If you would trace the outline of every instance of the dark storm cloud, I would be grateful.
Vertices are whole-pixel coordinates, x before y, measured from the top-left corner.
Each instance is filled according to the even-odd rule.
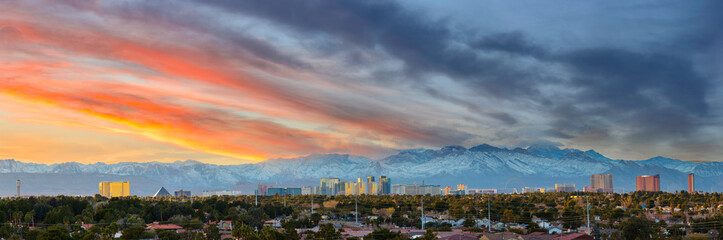
[[[524,34],[520,32],[511,32],[507,33],[503,33],[486,36],[470,44],[471,46],[481,50],[488,50],[499,51],[526,56],[543,57],[546,55],[546,51],[542,47],[530,42]]]
[[[575,74],[573,85],[584,89],[579,100],[603,103],[610,109],[621,110],[636,110],[653,108],[663,105],[669,105],[674,108],[684,109],[692,114],[703,115],[707,112],[707,105],[705,101],[705,92],[708,86],[707,81],[694,71],[692,65],[689,61],[674,56],[657,53],[643,54],[617,49],[586,49],[573,52],[564,56],[562,60],[571,66]]]
[[[380,47],[393,56],[403,60],[409,78],[421,83],[420,74],[431,73],[443,73],[466,83],[491,95],[499,97],[516,94],[536,95],[537,91],[525,81],[536,75],[513,67],[514,63],[508,63],[497,59],[481,58],[468,43],[463,41],[448,29],[445,22],[436,22],[425,19],[418,13],[412,12],[393,2],[379,1],[294,1],[281,3],[265,1],[256,2],[248,1],[211,1],[206,3],[215,5],[229,11],[239,12],[282,24],[295,31],[306,34],[324,34],[333,36],[353,45],[372,49]],[[485,38],[474,44],[485,50],[512,51],[522,51],[529,54],[542,54],[542,51],[531,45],[527,44],[520,34],[498,34]],[[503,44],[504,39],[516,39],[514,44]],[[515,49],[521,47],[525,49]]]
[[[576,135],[592,134],[588,131],[605,131],[608,125],[621,124],[627,125],[633,129],[630,137],[637,139],[644,139],[652,137],[683,136],[694,132],[700,125],[698,119],[706,116],[708,112],[706,97],[707,90],[710,86],[709,81],[694,71],[692,63],[679,57],[658,53],[643,54],[617,49],[600,48],[579,50],[561,56],[560,60],[568,65],[574,74],[571,85],[582,90],[571,102],[563,103],[553,111],[557,117],[556,124],[556,131]],[[573,107],[582,105],[594,106],[585,108]]]
[[[697,118],[705,117],[708,111],[706,100],[709,81],[695,72],[692,62],[684,56],[678,56],[662,52],[642,53],[619,48],[594,48],[550,53],[551,47],[538,45],[522,32],[488,33],[483,29],[462,37],[448,29],[446,22],[432,21],[393,2],[381,1],[294,1],[281,3],[270,1],[213,1],[208,3],[232,11],[250,15],[282,24],[292,30],[305,33],[329,35],[359,47],[372,49],[380,47],[390,54],[404,61],[407,72],[412,76],[427,73],[442,73],[490,96],[503,99],[532,99],[550,106],[546,111],[554,117],[553,128],[545,132],[554,138],[568,138],[590,134],[607,137],[607,128],[620,122],[631,125],[642,136],[662,135],[666,133],[687,134],[697,129]],[[568,86],[583,91],[565,100],[540,97],[538,86],[553,82],[559,83],[560,79],[540,76],[537,70],[520,67],[514,58],[482,58],[475,51],[505,52],[520,57],[533,57],[550,64],[562,64],[571,70],[572,76]],[[425,92],[434,97],[466,106],[470,111],[480,112],[475,104],[426,88]],[[713,33],[703,33],[686,43],[690,49],[720,39],[719,28]],[[487,114],[508,124],[513,124],[518,121],[507,113]],[[721,15],[709,10],[706,14],[717,19]],[[419,77],[410,77],[411,81],[422,82]],[[592,108],[577,107],[584,104],[596,106]],[[719,23],[707,23],[707,26],[719,26]],[[468,42],[463,39],[475,39]]]

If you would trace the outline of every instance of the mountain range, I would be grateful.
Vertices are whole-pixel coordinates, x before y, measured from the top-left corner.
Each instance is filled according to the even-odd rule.
[[[526,187],[554,187],[554,183],[575,183],[578,190],[590,185],[590,174],[613,173],[615,192],[635,191],[635,176],[661,174],[661,190],[668,191],[686,190],[686,175],[693,172],[696,177],[696,189],[700,191],[723,191],[723,162],[691,162],[661,157],[638,161],[610,159],[593,150],[561,149],[555,146],[541,145],[510,149],[483,144],[473,147],[449,146],[438,149],[420,149],[402,150],[395,154],[381,159],[372,159],[359,156],[335,154],[316,154],[297,158],[273,159],[257,163],[234,165],[214,165],[191,160],[168,163],[154,162],[139,163],[135,162],[82,164],[75,162],[52,164],[27,163],[13,160],[0,160],[0,183],[0,196],[15,195],[15,179],[22,179],[22,195],[91,195],[97,193],[97,182],[102,181],[131,181],[131,193],[140,196],[151,195],[162,186],[173,190],[181,188],[194,191],[233,189],[249,193],[258,181],[268,185],[295,187],[303,185],[318,185],[320,177],[335,177],[348,181],[367,176],[388,176],[393,184],[403,184],[422,183],[445,186],[454,186],[460,183],[466,184],[471,188],[493,188],[503,192],[510,192]]]

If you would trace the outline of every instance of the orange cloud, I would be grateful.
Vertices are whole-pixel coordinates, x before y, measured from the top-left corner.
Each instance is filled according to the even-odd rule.
[[[34,22],[0,17],[0,25],[17,30],[22,37],[9,39],[5,49],[14,54],[1,58],[0,93],[30,104],[42,104],[70,111],[81,116],[72,120],[83,121],[87,128],[119,134],[128,134],[193,150],[227,157],[257,161],[268,158],[297,156],[312,153],[342,152],[366,155],[383,152],[401,142],[409,140],[423,143],[436,141],[436,136],[409,122],[403,115],[380,106],[371,107],[382,110],[375,111],[336,99],[322,90],[296,83],[293,88],[247,74],[245,60],[221,54],[220,50],[201,42],[191,40],[180,43],[158,36],[140,41],[87,27],[81,27],[69,22],[44,20]],[[62,116],[54,115],[46,123],[71,122]],[[293,127],[288,124],[303,126],[324,126],[325,130]],[[123,75],[141,82],[133,83],[116,80]],[[239,116],[236,111],[252,114],[253,118]]]

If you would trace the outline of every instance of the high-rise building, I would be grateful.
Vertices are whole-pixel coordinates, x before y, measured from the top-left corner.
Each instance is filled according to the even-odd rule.
[[[497,194],[497,190],[495,189],[468,189],[468,194]]]
[[[614,191],[613,184],[613,178],[612,174],[593,174],[595,175],[591,175],[591,188],[592,192],[598,192],[611,193]]]
[[[332,196],[337,195],[338,192],[340,188],[340,179],[338,178],[321,178],[320,183],[319,190],[319,194],[323,195]]]
[[[458,183],[456,191],[457,190],[458,191],[462,191],[462,194],[467,194],[467,185],[465,184],[459,184]]]
[[[688,176],[688,192],[691,193],[695,193],[694,175],[695,174],[691,173]]]
[[[420,195],[421,193],[420,186],[415,183],[416,184],[410,185],[405,185],[403,186],[403,190],[405,195]]]
[[[182,189],[178,191],[173,192],[175,193],[173,194],[177,197],[189,197],[191,196],[191,192],[189,191],[185,191]]]
[[[563,183],[561,184],[555,184],[555,191],[558,192],[574,192],[575,190],[575,184]]]
[[[451,186],[447,186],[443,188],[443,194],[446,195],[450,195],[453,190]]]
[[[379,190],[379,194],[385,195],[391,193],[391,186],[390,179],[385,176],[380,176],[379,179],[379,186],[380,184]]]
[[[540,192],[540,188],[530,187],[523,187],[521,190],[522,193],[533,193]],[[471,194],[471,189],[470,192]]]
[[[659,174],[657,174],[653,176],[645,175],[636,177],[636,190],[639,191],[660,191],[660,178]]]
[[[302,192],[300,193],[303,195],[309,195],[316,194],[316,187],[312,186],[303,186],[301,189]]]
[[[420,186],[420,194],[425,195],[429,194],[430,195],[441,195],[442,193],[442,189],[440,185],[424,185]]]
[[[371,195],[376,195],[378,192],[378,186],[375,181],[375,177],[371,176],[369,177],[367,177],[366,190],[366,194]]]
[[[391,188],[390,193],[393,194],[403,195],[404,193],[404,186],[406,185],[396,184],[391,184]]]
[[[259,182],[257,186],[256,194],[261,195],[266,195],[266,192],[269,187],[270,186],[265,185],[260,182]]]
[[[17,193],[16,197],[19,198],[20,196],[20,191],[21,183],[20,179],[17,179],[16,183],[17,187]]]
[[[302,188],[289,188],[283,187],[285,188],[268,188],[266,191],[266,195],[272,196],[273,195],[301,195],[302,193]]]
[[[111,198],[112,197],[119,197],[130,196],[129,192],[129,182],[100,182],[99,185],[99,194],[105,197]]]
[[[358,184],[355,182],[344,182],[343,184],[344,194],[347,195],[358,195],[358,187],[357,189]]]

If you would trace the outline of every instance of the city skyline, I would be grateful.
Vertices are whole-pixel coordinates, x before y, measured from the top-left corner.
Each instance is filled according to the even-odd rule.
[[[0,2],[0,239],[309,239],[478,240],[501,239],[573,240],[626,239],[720,239],[723,220],[723,1],[558,1],[279,0],[275,1],[213,0],[25,0]]]

